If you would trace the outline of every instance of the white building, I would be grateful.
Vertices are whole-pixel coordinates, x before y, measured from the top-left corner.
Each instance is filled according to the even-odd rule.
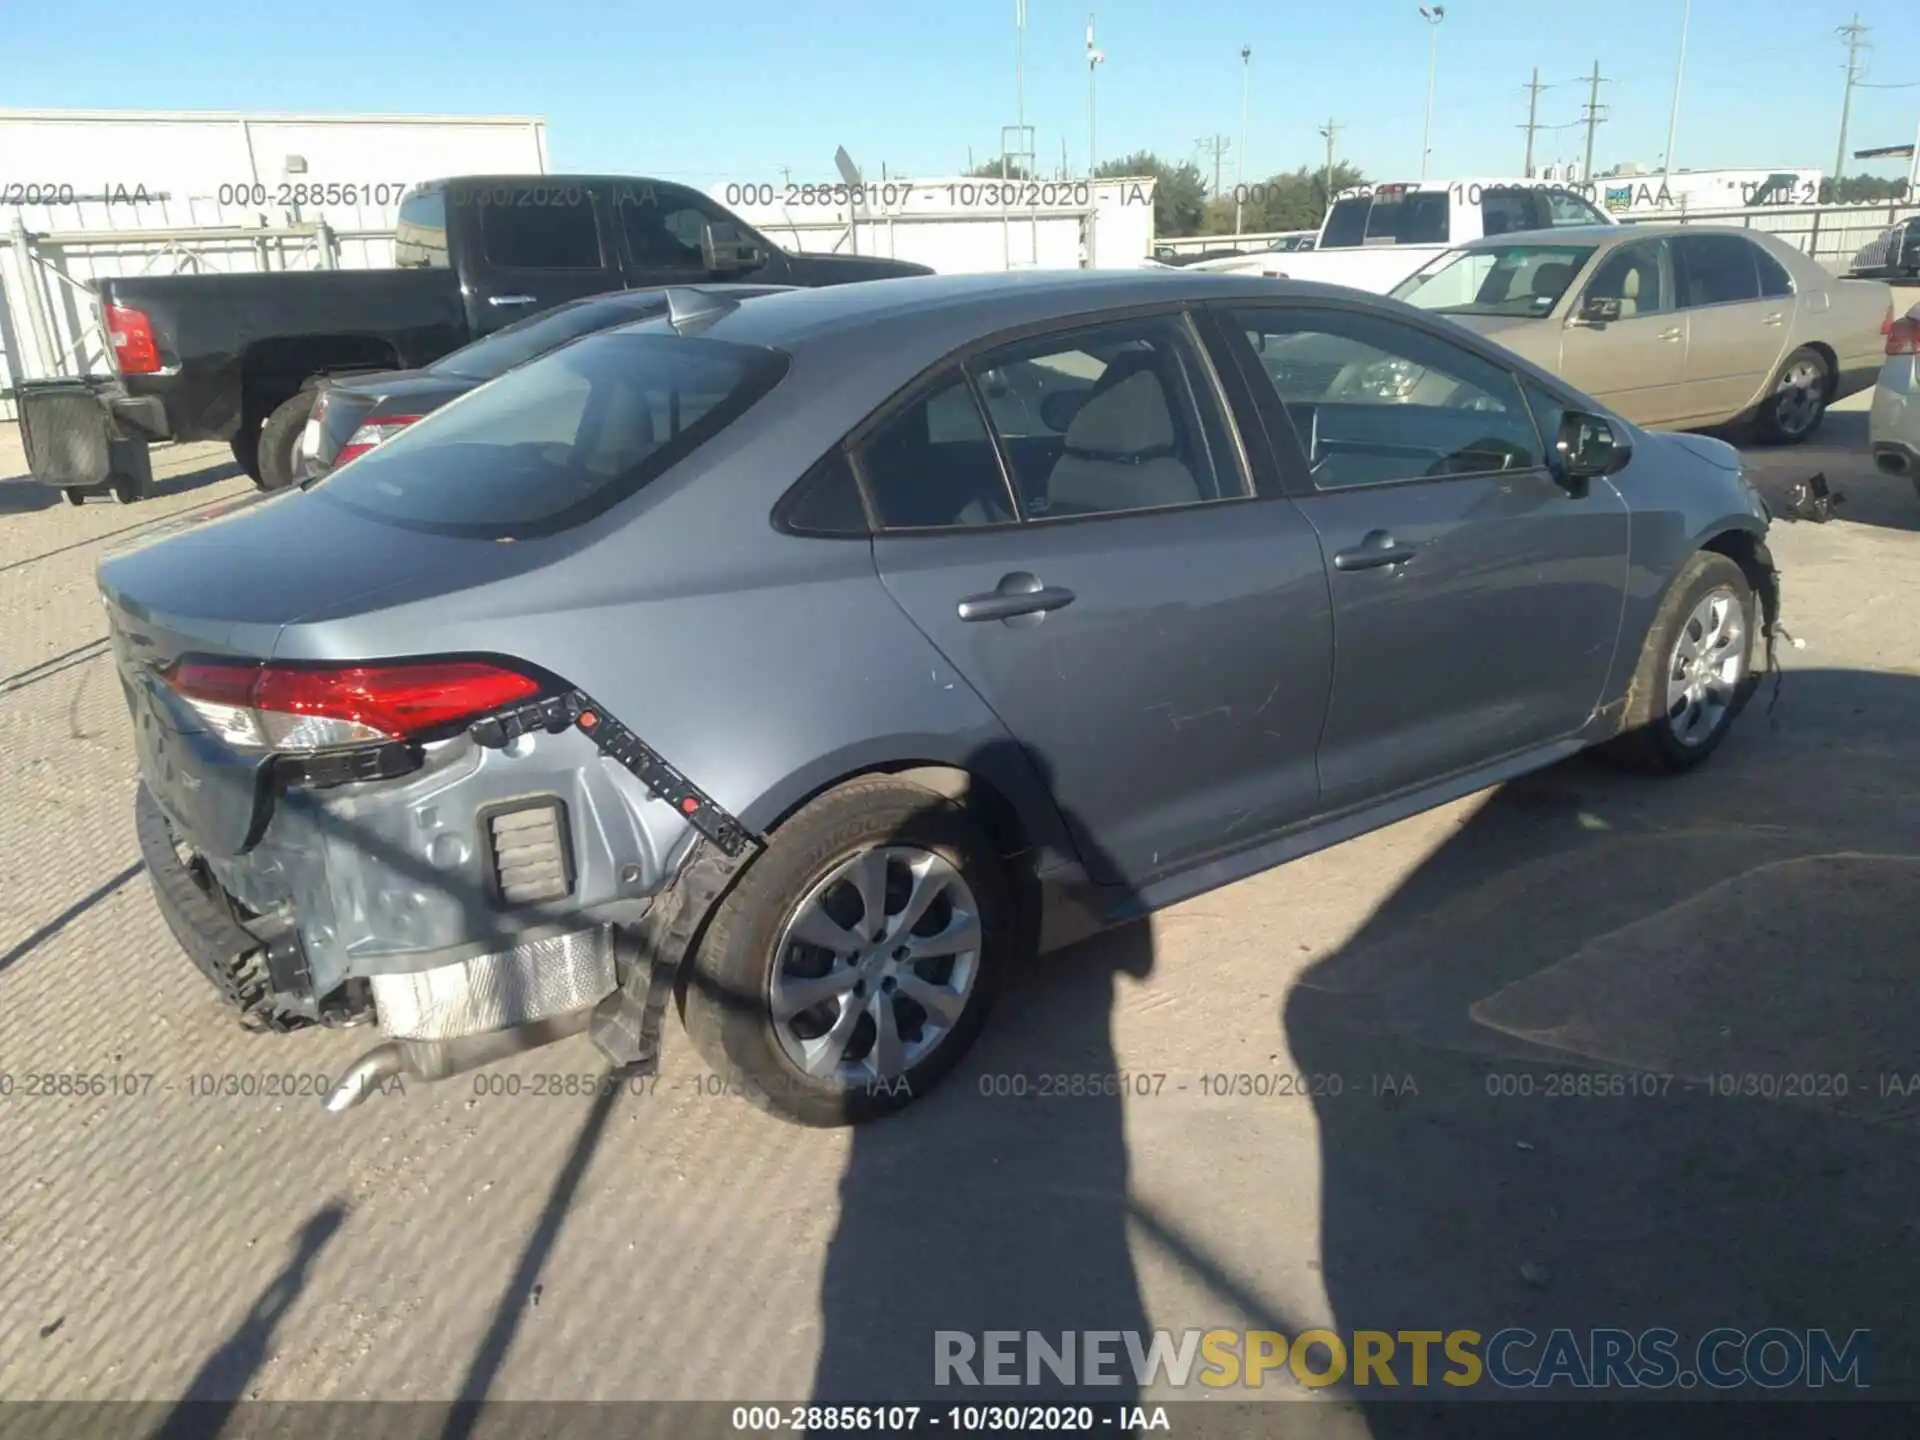
[[[1135,179],[1002,181],[953,176],[867,182],[856,214],[850,187],[835,182],[714,185],[708,194],[779,244],[795,250],[862,254],[922,263],[943,274],[999,272],[1020,269],[1134,268],[1152,254],[1155,182],[1150,176]]]
[[[91,279],[113,275],[315,267],[322,262],[310,232],[323,221],[335,240],[329,262],[352,269],[392,263],[391,234],[401,193],[414,181],[464,173],[545,173],[549,170],[545,119],[520,116],[285,115],[166,111],[0,110],[0,420],[12,415],[6,393],[14,379],[98,369],[101,359],[84,288]]]

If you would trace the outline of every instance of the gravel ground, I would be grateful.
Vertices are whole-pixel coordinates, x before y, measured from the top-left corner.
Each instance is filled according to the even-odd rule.
[[[164,493],[142,505],[70,508],[28,483],[0,483],[0,1066],[13,1088],[0,1102],[0,1394],[13,1399],[881,1398],[928,1393],[934,1329],[1574,1327],[1871,1328],[1876,1386],[1911,1386],[1920,1277],[1916,1145],[1920,952],[1920,495],[1870,470],[1857,405],[1804,450],[1755,453],[1771,494],[1817,467],[1849,498],[1835,524],[1776,527],[1795,648],[1776,705],[1756,704],[1709,768],[1677,782],[1648,782],[1578,760],[1214,893],[1034,968],[949,1085],[897,1120],[851,1133],[791,1129],[721,1095],[675,1030],[656,1087],[616,1098],[481,1096],[463,1079],[327,1117],[312,1098],[198,1094],[203,1078],[338,1075],[367,1034],[243,1035],[176,950],[151,901],[131,827],[132,749],[90,579],[98,557],[145,527],[246,494],[217,446],[156,451]],[[995,1098],[1013,1080],[1119,1071],[1137,1078],[1127,1098]],[[491,1073],[598,1073],[593,1049],[579,1040]],[[120,1076],[108,1095],[27,1097],[30,1075]],[[1210,1095],[1209,1074],[1280,1092],[1297,1072],[1320,1094]],[[26,469],[0,430],[0,478]],[[1399,1411],[1363,1424],[1397,1434]]]

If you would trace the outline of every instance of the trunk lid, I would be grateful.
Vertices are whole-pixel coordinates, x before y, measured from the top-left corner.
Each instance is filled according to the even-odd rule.
[[[427,415],[481,382],[469,378],[419,370],[390,372],[327,385],[325,408],[320,421],[318,442],[312,457],[316,471],[323,472],[332,467],[339,453],[357,429],[371,419],[394,415]]]
[[[257,842],[271,814],[270,756],[235,750],[212,732],[205,718],[169,690],[160,673],[184,657],[270,660],[286,625],[355,613],[377,597],[409,591],[450,591],[526,565],[541,546],[508,546],[398,529],[326,502],[316,493],[290,491],[226,510],[187,528],[162,534],[102,559],[96,579],[106,607],[112,653],[135,731],[139,773],[180,839],[211,856],[237,856]]]

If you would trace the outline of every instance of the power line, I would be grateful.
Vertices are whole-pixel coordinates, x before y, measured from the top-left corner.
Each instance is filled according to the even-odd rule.
[[[1847,47],[1846,76],[1836,160],[1833,176],[1836,183],[1845,175],[1846,137],[1849,124],[1851,96],[1854,88],[1864,70],[1861,53],[1872,48],[1863,38],[1871,28],[1860,23],[1856,13],[1851,23],[1837,28],[1835,33],[1841,37]]]
[[[1215,198],[1219,197],[1221,182],[1221,167],[1225,153],[1232,148],[1232,142],[1229,136],[1217,134],[1196,141],[1196,149],[1203,154],[1211,154],[1214,168],[1214,185],[1211,193]]]

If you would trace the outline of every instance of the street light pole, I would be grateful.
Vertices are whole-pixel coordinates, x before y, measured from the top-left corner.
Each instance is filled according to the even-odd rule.
[[[1095,122],[1096,118],[1095,101],[1095,71],[1106,57],[1095,45],[1095,17],[1090,11],[1086,35],[1086,49],[1089,74],[1089,179],[1093,179],[1096,166]]]
[[[1423,183],[1427,177],[1431,148],[1431,128],[1437,66],[1437,30],[1446,15],[1444,6],[1435,4],[1431,6],[1421,5],[1418,10],[1429,26],[1430,44],[1429,75],[1420,177]]]
[[[1023,45],[1026,20],[1026,0],[1015,0],[1016,8],[1016,133],[1020,138],[1020,143],[1024,145],[1026,141],[1024,117]],[[1003,153],[1002,167],[1003,179],[1007,178],[1007,159]]]
[[[1684,62],[1690,21],[1691,0],[1683,0],[1683,19],[1670,116],[1666,150],[1663,162],[1663,178],[1670,178],[1673,171]]]
[[[1250,46],[1242,45],[1240,53],[1243,64],[1242,108],[1239,147],[1236,172],[1236,198],[1234,231],[1236,235],[1242,233],[1244,193],[1245,195],[1244,176],[1247,130],[1248,102],[1248,86],[1250,70]]]

